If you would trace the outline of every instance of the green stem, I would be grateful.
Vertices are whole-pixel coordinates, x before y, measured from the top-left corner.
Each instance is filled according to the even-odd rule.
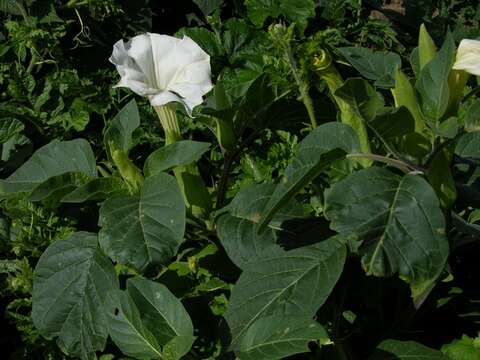
[[[295,59],[290,48],[286,48],[285,51],[288,62],[293,74],[296,83],[299,89],[300,95],[308,114],[312,127],[315,128],[317,127],[317,123],[314,111],[313,103],[310,96],[308,92],[309,87],[307,83],[302,79],[298,71]]]
[[[201,177],[195,164],[190,164],[174,168],[174,173],[184,198],[185,204],[189,212],[194,216],[200,218],[204,218],[211,211],[211,202],[210,195],[202,178]],[[165,132],[165,140],[167,146],[183,139],[178,122],[176,112],[176,103],[173,102],[162,106],[154,107],[158,115],[161,124]]]
[[[169,145],[183,139],[181,133],[178,122],[176,114],[176,103],[170,103],[165,105],[161,106],[154,107],[160,120],[161,125],[165,132],[165,137],[166,145]]]
[[[406,173],[410,172],[413,170],[418,170],[412,168],[407,164],[403,161],[379,155],[367,153],[354,153],[352,154],[347,154],[346,157],[349,158],[363,158],[384,163],[395,167],[405,172]]]
[[[340,110],[340,118],[341,122],[351,126],[354,129],[358,136],[360,141],[361,149],[364,153],[370,153],[370,144],[366,127],[362,119],[358,116],[349,104],[334,94],[344,84],[344,80],[334,65],[331,57],[329,53],[323,50],[319,50],[319,55],[315,57],[313,65],[318,76],[325,81],[329,90],[330,94]],[[366,167],[370,166],[369,161],[361,161],[362,166]]]

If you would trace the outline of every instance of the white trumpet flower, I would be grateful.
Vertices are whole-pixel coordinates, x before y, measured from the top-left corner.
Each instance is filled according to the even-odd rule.
[[[462,70],[474,75],[480,76],[480,40],[463,39],[460,43],[458,50],[457,49],[456,61],[452,68],[455,70]]]
[[[212,89],[211,77],[210,58],[193,40],[186,36],[181,39],[170,36],[151,33],[134,36],[130,41],[126,42],[120,40],[114,44],[112,55],[109,60],[115,65],[121,77],[120,81],[115,87],[127,87],[139,95],[148,97],[153,107],[159,107],[171,102],[181,102],[184,106],[190,117],[194,107],[202,103],[204,95]]]

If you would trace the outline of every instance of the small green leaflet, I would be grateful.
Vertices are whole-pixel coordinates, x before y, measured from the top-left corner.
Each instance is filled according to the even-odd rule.
[[[468,158],[476,159],[480,159],[480,132],[473,132],[462,135],[459,139],[456,144],[455,149],[455,154],[461,157]]]

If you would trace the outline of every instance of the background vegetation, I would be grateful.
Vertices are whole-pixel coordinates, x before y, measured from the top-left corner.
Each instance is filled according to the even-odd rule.
[[[410,53],[417,46],[419,26],[424,23],[438,46],[442,44],[449,28],[455,40],[480,37],[480,8],[477,0],[428,0],[412,1],[348,0],[318,0],[313,14],[302,13],[302,1],[283,1],[285,8],[252,8],[266,1],[240,0],[184,0],[180,1],[116,0],[0,0],[0,179],[9,176],[37,149],[55,139],[68,140],[83,137],[91,144],[98,162],[108,164],[108,157],[101,145],[105,129],[117,113],[134,97],[130,91],[111,88],[118,80],[118,73],[108,61],[114,42],[145,32],[189,35],[211,55],[213,80],[222,82],[229,104],[243,102],[244,112],[257,106],[252,86],[274,88],[277,94],[284,94],[281,102],[267,114],[244,114],[245,122],[239,124],[240,146],[225,159],[221,146],[212,147],[199,163],[200,172],[213,193],[218,209],[229,203],[239,190],[250,184],[268,183],[282,176],[299,142],[309,129],[309,115],[302,101],[305,92],[312,99],[316,120],[320,123],[335,120],[337,111],[324,82],[318,80],[311,65],[312,54],[320,46],[329,50],[339,59],[338,68],[344,79],[358,74],[334,49],[344,46],[362,46],[370,49],[396,51],[408,64]],[[408,286],[399,279],[366,277],[357,259],[350,259],[331,297],[318,316],[334,320],[331,326],[335,338],[349,340],[347,352],[364,360],[385,336],[415,340],[436,349],[466,335],[466,344],[480,329],[480,289],[478,285],[480,242],[468,240],[479,236],[477,228],[449,234],[466,242],[452,253],[449,265],[450,275],[443,278],[418,313],[412,307]],[[49,245],[77,231],[98,231],[98,203],[91,201],[72,206],[55,201],[30,202],[25,195],[0,197],[0,345],[4,357],[11,359],[67,359],[54,342],[42,337],[31,321],[33,271],[40,256]],[[221,317],[225,312],[231,288],[238,278],[239,270],[228,259],[211,230],[189,222],[184,243],[175,262],[148,277],[162,280],[182,301],[194,323],[197,339],[189,356],[193,359],[228,357],[225,347],[225,324]],[[134,133],[134,145],[130,156],[136,164],[143,164],[147,155],[165,142],[156,116],[147,101],[137,97],[142,125]],[[180,118],[185,138],[216,143],[214,125],[208,113],[202,111],[193,122],[187,117]],[[320,214],[323,201],[314,188],[345,176],[341,163],[302,195],[304,213]],[[312,231],[325,237],[330,234],[326,224],[314,219],[310,224],[291,224],[293,234],[301,234],[308,244]],[[298,24],[293,35],[275,34],[270,25],[281,22]],[[326,346],[326,350],[312,349],[312,358],[334,357],[336,353]],[[110,343],[101,359],[121,358],[121,353]],[[468,221],[473,224],[480,218],[477,211],[469,214]],[[15,119],[16,127],[2,128],[8,119]],[[131,269],[116,269],[119,274],[129,277]],[[285,234],[284,244],[294,241]]]

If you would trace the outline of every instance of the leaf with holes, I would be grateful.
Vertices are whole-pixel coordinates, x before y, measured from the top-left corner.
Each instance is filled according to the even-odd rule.
[[[132,278],[127,281],[127,290],[119,293],[117,307],[118,312],[109,319],[110,335],[117,346],[127,355],[139,359],[163,359],[174,360],[179,359],[189,351],[194,339],[193,332],[193,326],[189,316],[182,304],[164,285],[142,278]]]

